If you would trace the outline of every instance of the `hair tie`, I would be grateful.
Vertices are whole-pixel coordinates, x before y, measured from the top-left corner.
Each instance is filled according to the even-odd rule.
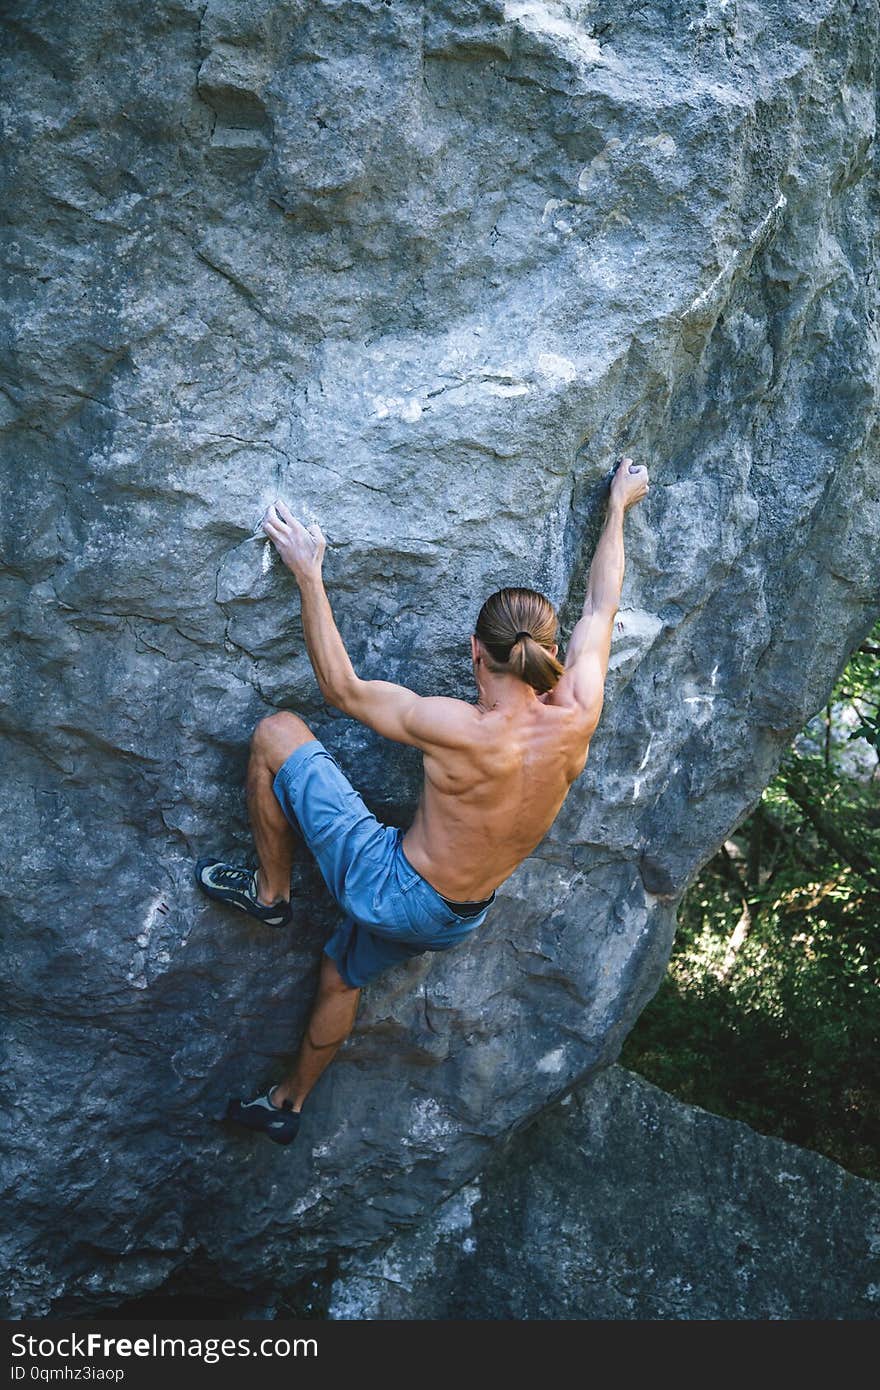
[[[519,630],[516,634],[514,641],[515,643],[521,639],[532,636],[531,633],[523,630]]]

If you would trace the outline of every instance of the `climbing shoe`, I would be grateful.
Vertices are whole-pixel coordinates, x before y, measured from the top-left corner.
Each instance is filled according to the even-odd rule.
[[[196,865],[195,872],[197,881],[202,890],[211,898],[237,906],[266,925],[278,928],[286,926],[292,919],[292,910],[289,901],[281,900],[269,906],[260,902],[257,895],[257,871],[239,868],[223,862],[210,859],[201,859]]]
[[[229,1101],[225,1118],[251,1130],[265,1133],[274,1142],[283,1145],[290,1144],[296,1137],[300,1124],[301,1114],[293,1109],[291,1101],[286,1099],[279,1108],[271,1100],[272,1093],[278,1088],[274,1085],[268,1092],[250,1101],[235,1099]]]

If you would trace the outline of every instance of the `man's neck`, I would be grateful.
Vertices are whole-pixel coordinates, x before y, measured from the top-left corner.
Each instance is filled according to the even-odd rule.
[[[496,712],[515,713],[520,710],[524,710],[537,702],[537,695],[532,687],[515,677],[503,676],[485,679],[477,681],[478,691],[477,708],[482,712]]]

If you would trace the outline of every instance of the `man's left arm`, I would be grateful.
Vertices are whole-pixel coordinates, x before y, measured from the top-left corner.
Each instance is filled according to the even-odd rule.
[[[301,596],[303,628],[307,650],[322,695],[328,703],[394,741],[425,748],[436,744],[455,745],[462,737],[463,721],[472,710],[465,702],[443,697],[423,697],[403,686],[382,680],[362,680],[357,676],[335,622],[323,582],[322,567],[326,541],[316,523],[305,529],[282,502],[276,502],[267,513],[262,526],[298,582]]]

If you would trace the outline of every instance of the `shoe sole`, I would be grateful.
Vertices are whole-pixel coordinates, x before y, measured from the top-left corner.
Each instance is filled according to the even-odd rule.
[[[278,1133],[272,1134],[269,1124],[252,1124],[244,1118],[229,1113],[228,1109],[223,1118],[230,1123],[235,1125],[252,1133],[264,1135],[274,1143],[281,1146],[287,1146],[295,1140],[299,1131],[299,1124],[292,1134],[282,1135]]]

